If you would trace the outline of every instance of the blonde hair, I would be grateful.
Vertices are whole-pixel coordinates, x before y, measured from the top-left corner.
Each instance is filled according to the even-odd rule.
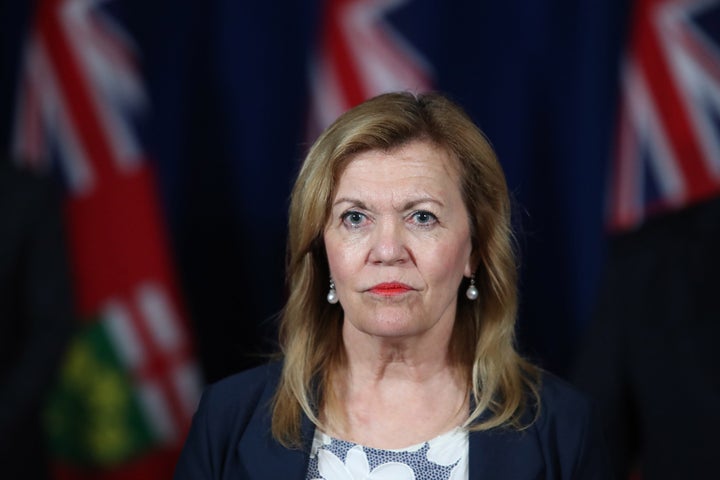
[[[357,153],[373,150],[388,151],[415,140],[428,141],[446,150],[456,161],[460,172],[461,192],[468,212],[472,239],[471,263],[476,266],[475,279],[480,294],[477,301],[468,301],[462,291],[458,295],[457,313],[450,345],[451,355],[466,376],[473,401],[473,409],[466,425],[471,430],[484,430],[503,425],[523,428],[520,419],[529,401],[537,402],[539,381],[536,368],[521,358],[515,348],[515,321],[517,309],[517,273],[510,222],[510,201],[503,172],[488,141],[461,108],[440,94],[388,93],[373,98],[344,113],[318,138],[307,155],[292,191],[289,219],[287,270],[290,295],[282,316],[280,328],[280,343],[284,356],[283,372],[274,399],[272,414],[272,434],[283,445],[296,447],[301,444],[300,424],[303,412],[316,425],[322,427],[317,413],[332,397],[331,380],[345,359],[341,333],[343,314],[339,305],[330,305],[325,298],[328,290],[329,272],[323,241],[323,233],[327,223],[336,186],[345,167]]]

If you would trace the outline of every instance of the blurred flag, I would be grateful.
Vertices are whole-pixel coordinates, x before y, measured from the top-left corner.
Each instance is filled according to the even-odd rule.
[[[15,118],[14,156],[33,169],[56,171],[62,177],[66,190],[65,206],[77,312],[83,323],[73,342],[49,406],[47,418],[54,464],[58,478],[169,478],[199,395],[200,379],[178,293],[152,167],[145,155],[132,119],[146,108],[146,100],[131,41],[123,28],[107,10],[103,0],[43,0],[38,3],[35,21],[26,43]]]
[[[613,230],[624,230],[638,226],[649,216],[657,213],[679,209],[717,195],[720,191],[720,133],[718,123],[720,111],[720,18],[717,1],[641,0],[637,2],[632,32],[622,71],[622,97],[615,162],[610,193],[610,225]]]
[[[412,0],[325,0],[322,7],[319,45],[311,61],[310,72],[311,104],[310,133],[313,138],[345,111],[367,99],[382,93],[400,90],[419,92],[430,90],[432,82],[432,68],[426,59],[387,21],[386,16],[401,7],[412,4]]]

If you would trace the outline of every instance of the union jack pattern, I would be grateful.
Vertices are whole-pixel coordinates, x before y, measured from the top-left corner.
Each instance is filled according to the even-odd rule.
[[[321,31],[321,40],[310,69],[312,100],[310,127],[312,137],[330,124],[343,112],[370,97],[390,91],[407,90],[418,92],[430,90],[433,73],[429,62],[386,21],[385,15],[411,2],[408,0],[326,0]]]
[[[720,80],[720,3],[716,0],[641,0],[637,2],[629,49],[622,67],[620,113],[614,167],[610,181],[609,210],[609,228],[618,232],[638,227],[646,218],[659,213],[678,209],[709,198],[720,193]]]
[[[25,65],[15,122],[14,154],[38,167],[49,167],[51,147],[57,147],[62,170],[72,194],[87,192],[92,188],[102,168],[112,168],[118,171],[129,171],[141,161],[142,151],[127,114],[138,113],[147,106],[139,72],[134,60],[131,41],[113,19],[98,8],[102,1],[46,0],[38,7],[36,27],[28,40],[25,55]]]
[[[156,191],[154,175],[131,119],[148,107],[131,40],[116,21],[102,7],[106,2],[98,0],[44,0],[39,3],[35,23],[27,42],[16,110],[13,142],[14,156],[29,168],[58,171],[65,180],[67,225],[79,316],[88,321],[97,318],[102,322],[118,355],[132,379],[141,410],[159,445],[180,447],[199,396],[200,379],[176,286]]]

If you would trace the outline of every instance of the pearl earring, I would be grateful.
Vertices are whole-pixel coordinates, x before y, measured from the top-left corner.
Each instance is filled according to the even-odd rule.
[[[466,296],[470,301],[475,300],[479,297],[479,292],[476,286],[475,287],[475,282],[474,273],[470,278],[470,284],[466,291]]]
[[[327,298],[327,301],[331,304],[336,304],[338,303],[338,299],[333,280],[332,281],[332,277],[330,280],[330,288],[326,298]]]

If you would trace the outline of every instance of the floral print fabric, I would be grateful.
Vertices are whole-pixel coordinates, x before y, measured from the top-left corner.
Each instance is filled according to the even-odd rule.
[[[372,448],[333,438],[316,429],[306,480],[467,480],[468,436],[466,431],[458,428],[427,442],[399,450],[385,450]]]

